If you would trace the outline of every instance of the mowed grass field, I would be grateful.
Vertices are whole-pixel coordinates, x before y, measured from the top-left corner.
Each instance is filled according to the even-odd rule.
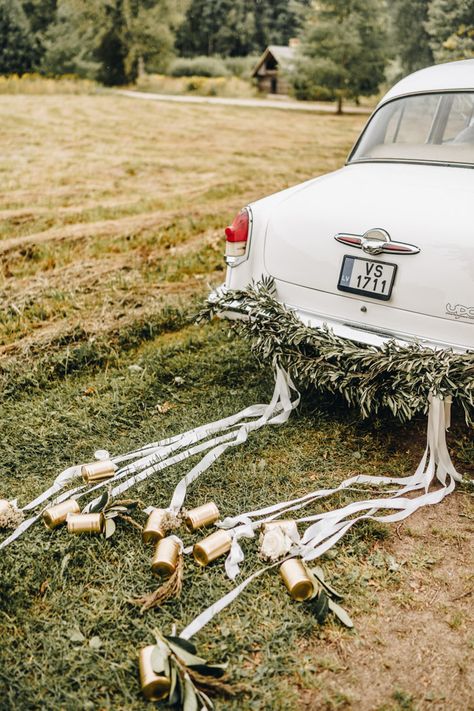
[[[209,289],[223,281],[223,228],[246,202],[341,166],[365,118],[211,106],[166,105],[109,95],[0,97],[0,498],[18,498],[20,506],[45,489],[61,469],[88,460],[98,447],[119,453],[232,413],[252,403],[270,400],[273,374],[256,362],[248,346],[221,322],[197,326],[193,320]],[[474,709],[472,609],[473,576],[472,434],[457,417],[448,440],[457,466],[467,479],[447,502],[417,514],[400,526],[358,524],[322,562],[327,578],[346,595],[343,604],[356,624],[350,632],[331,619],[321,628],[305,605],[290,600],[277,573],[267,573],[196,637],[200,650],[214,662],[228,658],[231,677],[247,686],[247,693],[234,699],[217,698],[216,709],[378,709]],[[52,533],[38,524],[0,554],[0,709],[149,709],[139,691],[137,649],[154,641],[153,630],[178,631],[211,602],[232,588],[220,561],[202,570],[187,558],[182,597],[142,615],[128,600],[157,586],[149,569],[150,555],[134,528],[124,523],[110,540],[69,536],[63,528]],[[412,472],[424,451],[424,418],[405,426],[380,418],[364,421],[340,401],[304,393],[302,404],[286,425],[256,432],[245,445],[225,454],[188,492],[188,508],[214,499],[225,516],[334,484],[355,473],[399,475]],[[175,484],[191,464],[170,468],[129,492],[147,504],[167,505]],[[244,576],[259,568],[256,542],[244,541]],[[362,494],[347,491],[319,507],[341,505]]]

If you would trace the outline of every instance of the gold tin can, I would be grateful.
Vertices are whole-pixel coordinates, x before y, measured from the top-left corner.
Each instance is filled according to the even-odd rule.
[[[68,514],[67,519],[67,527],[68,533],[80,534],[84,533],[99,534],[103,532],[105,521],[104,515],[101,513],[88,513],[84,514]]]
[[[100,460],[87,464],[81,466],[81,475],[86,483],[95,483],[113,477],[116,470],[116,466],[113,462],[106,460],[107,461]]]
[[[166,514],[166,511],[162,509],[154,509],[149,515],[142,533],[142,539],[144,543],[157,542],[165,537],[165,531],[162,526],[163,520]]]
[[[217,531],[208,536],[200,542],[194,545],[193,550],[193,555],[197,563],[202,566],[205,566],[217,558],[229,551],[231,547],[232,539],[230,535],[225,530],[217,530]]]
[[[43,520],[47,528],[53,529],[66,522],[68,514],[76,514],[80,513],[80,507],[75,499],[69,499],[65,501],[51,507],[50,507],[43,512]]]
[[[293,600],[302,601],[309,599],[312,595],[314,591],[313,583],[306,570],[301,560],[296,558],[292,558],[283,562],[280,567],[280,573],[287,588]]]
[[[151,567],[153,572],[164,576],[173,574],[175,572],[180,553],[180,545],[175,539],[169,536],[161,539],[157,542],[151,564]]]
[[[185,520],[186,525],[190,531],[194,531],[200,528],[211,525],[219,519],[220,515],[218,508],[214,502],[210,502],[188,511]]]
[[[146,699],[152,701],[158,701],[164,699],[168,696],[170,689],[170,679],[163,675],[159,675],[154,672],[152,667],[151,658],[154,648],[153,644],[141,649],[139,653],[139,667],[140,681],[142,692]]]
[[[267,522],[262,525],[262,531],[264,534],[273,529],[277,528],[281,528],[283,532],[287,532],[293,528],[296,524],[294,520],[289,519],[285,520],[276,520]]]

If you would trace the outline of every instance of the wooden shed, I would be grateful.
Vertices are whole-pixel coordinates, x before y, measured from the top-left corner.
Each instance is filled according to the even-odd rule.
[[[269,45],[260,58],[252,74],[257,81],[258,88],[261,92],[273,94],[287,94],[289,89],[289,83],[281,70],[290,67],[294,57],[294,46],[289,46]]]

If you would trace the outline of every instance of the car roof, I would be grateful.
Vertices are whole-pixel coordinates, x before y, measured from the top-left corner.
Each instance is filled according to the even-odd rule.
[[[408,94],[433,91],[464,90],[474,90],[474,59],[469,59],[432,66],[418,71],[402,79],[389,90],[382,99],[379,104],[380,105],[391,99]]]

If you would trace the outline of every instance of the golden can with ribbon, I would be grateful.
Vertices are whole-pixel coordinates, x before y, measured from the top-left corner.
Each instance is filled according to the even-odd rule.
[[[192,531],[211,525],[219,519],[220,513],[217,505],[213,502],[209,502],[205,504],[188,511],[185,520],[186,525],[189,530]]]
[[[154,649],[154,645],[150,645],[141,649],[139,653],[139,669],[141,689],[143,694],[147,700],[154,701],[158,701],[164,699],[168,696],[170,689],[170,679],[163,675],[158,675],[153,671],[152,660],[152,654]]]
[[[174,537],[170,536],[163,538],[157,542],[151,564],[152,572],[165,576],[171,575],[175,572],[178,562],[180,554],[180,545]]]
[[[152,542],[157,542],[165,537],[165,531],[163,527],[163,520],[166,515],[166,511],[162,509],[154,509],[149,515],[142,532],[142,539],[145,544]]]
[[[88,513],[84,514],[67,514],[67,527],[68,533],[79,534],[85,533],[92,534],[100,534],[103,532],[105,523],[105,516],[101,513]]]
[[[113,477],[117,468],[115,464],[108,460],[101,460],[90,463],[81,466],[81,475],[86,483],[96,483],[107,479]]]
[[[46,509],[42,514],[43,520],[47,528],[54,529],[67,521],[68,514],[80,514],[80,507],[78,503],[75,499],[69,499]]]
[[[313,595],[314,589],[313,582],[307,572],[301,560],[296,558],[292,558],[283,562],[280,567],[280,573],[283,579],[284,583],[293,599],[299,601],[303,601],[308,599]]]
[[[193,555],[197,563],[202,566],[205,566],[217,558],[226,553],[230,550],[232,542],[232,538],[225,530],[218,530],[193,546]]]
[[[279,520],[275,520],[267,522],[262,525],[262,531],[264,534],[271,530],[273,530],[276,528],[280,528],[284,533],[288,533],[296,528],[297,529],[295,521],[290,519],[284,519]]]

